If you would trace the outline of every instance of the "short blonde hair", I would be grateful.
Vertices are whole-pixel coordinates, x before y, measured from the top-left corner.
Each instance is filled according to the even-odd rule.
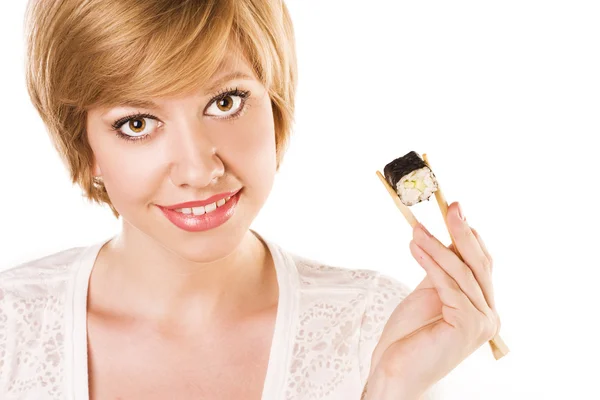
[[[278,170],[292,130],[297,79],[297,65],[293,25],[287,7],[282,0],[62,0],[29,0],[25,21],[26,47],[26,84],[31,101],[45,124],[54,145],[69,170],[72,182],[79,184],[88,200],[108,204],[116,218],[120,215],[113,206],[103,185],[95,184],[92,176],[93,154],[87,140],[86,129],[87,110],[92,107],[116,105],[125,100],[177,95],[202,86],[220,67],[228,52],[233,50],[249,62],[256,76],[268,91],[273,109]]]

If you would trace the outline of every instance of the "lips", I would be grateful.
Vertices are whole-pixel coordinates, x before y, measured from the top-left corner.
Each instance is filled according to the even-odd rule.
[[[190,201],[167,206],[160,206],[165,209],[174,210],[184,208],[190,208],[204,206],[209,204],[214,203],[222,199],[233,196],[238,193],[240,189],[237,190],[223,193],[212,196],[204,200]]]
[[[190,214],[185,214],[166,207],[158,206],[167,219],[177,227],[188,232],[198,232],[213,229],[222,225],[228,221],[234,214],[241,194],[241,189],[236,192],[230,192],[225,195],[233,193],[232,197],[226,202],[222,206],[218,207],[212,211],[200,215]],[[188,207],[181,207],[182,205],[197,204],[206,204],[207,200],[212,202],[207,204],[213,203],[216,199],[223,198],[221,194],[200,202],[191,202],[174,205],[177,208],[190,208]]]

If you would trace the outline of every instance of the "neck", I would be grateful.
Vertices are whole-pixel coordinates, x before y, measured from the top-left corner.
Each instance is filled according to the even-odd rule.
[[[164,326],[184,325],[190,329],[203,326],[209,321],[238,319],[271,306],[277,298],[277,282],[271,255],[266,245],[255,234],[248,230],[239,246],[224,258],[206,263],[199,263],[183,259],[132,227],[124,228],[121,233],[103,246],[98,256],[90,278],[89,309],[110,315],[151,321]]]

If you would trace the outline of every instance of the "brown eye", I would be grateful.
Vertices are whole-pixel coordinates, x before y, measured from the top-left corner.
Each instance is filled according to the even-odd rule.
[[[140,133],[145,128],[146,124],[145,120],[143,119],[131,119],[128,124],[130,129],[135,133]]]
[[[158,128],[158,121],[153,117],[142,117],[136,116],[129,119],[115,126],[115,129],[124,135],[138,138],[152,133],[154,129]]]
[[[214,100],[208,108],[206,113],[217,117],[226,118],[236,114],[239,110],[243,108],[243,100],[242,96],[238,95],[228,95],[220,99]]]
[[[231,100],[231,96],[228,96],[224,98],[217,101],[217,107],[222,111],[229,111],[233,105],[233,101]]]

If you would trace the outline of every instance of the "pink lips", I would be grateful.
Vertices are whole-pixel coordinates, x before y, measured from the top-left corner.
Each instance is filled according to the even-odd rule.
[[[207,199],[199,201],[193,201],[167,206],[163,207],[172,210],[183,208],[190,208],[195,207],[204,206],[225,198],[226,198],[234,195],[242,189],[238,189],[238,190],[225,193],[218,194],[211,197]]]
[[[241,190],[235,192],[216,195],[204,201],[182,203],[167,207],[157,206],[170,221],[179,228],[189,232],[197,232],[209,230],[217,227],[223,224],[231,218],[234,212],[240,196]],[[186,214],[175,211],[176,208],[188,208],[201,206],[215,202],[231,195],[233,195],[227,202],[213,211],[202,215]]]

